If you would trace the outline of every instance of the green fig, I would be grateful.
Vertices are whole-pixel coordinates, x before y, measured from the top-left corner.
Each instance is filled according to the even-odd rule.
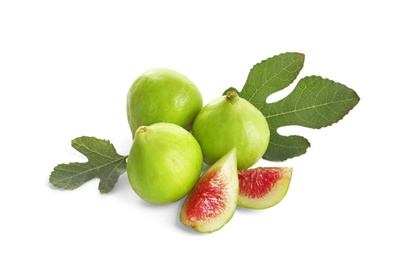
[[[129,181],[134,191],[145,201],[155,204],[165,204],[175,202],[179,200],[189,193],[197,181],[202,171],[203,165],[203,159],[201,149],[195,138],[185,129],[177,125],[170,123],[156,123],[149,126],[142,126],[137,129],[130,151],[127,164],[127,172]]]
[[[229,91],[225,96],[218,97],[203,107],[194,121],[192,131],[194,136],[201,146],[205,162],[210,165],[212,164],[233,148],[237,148],[237,162],[239,170],[248,168],[257,163],[266,151],[269,143],[270,132],[267,121],[261,112],[249,102],[238,95],[236,91]]]
[[[176,71],[165,68],[154,68],[143,73],[132,83],[127,96],[127,114],[129,125],[133,135],[140,126],[147,126],[155,123],[162,122],[174,123],[186,129],[190,129],[193,121],[203,105],[203,101],[202,96],[199,90],[193,82],[185,76]]]

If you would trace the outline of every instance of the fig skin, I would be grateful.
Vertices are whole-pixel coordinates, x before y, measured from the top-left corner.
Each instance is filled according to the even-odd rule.
[[[203,159],[201,149],[195,138],[185,129],[177,125],[169,123],[158,123],[148,126],[142,126],[137,129],[130,151],[128,158],[127,169],[128,178],[132,188],[143,200],[155,204],[165,204],[175,202],[179,200],[189,193],[199,178],[203,167]]]
[[[248,101],[238,96],[237,91],[229,91],[226,95],[216,98],[201,109],[193,124],[192,133],[201,146],[205,163],[211,165],[217,160],[233,148],[236,147],[237,151],[237,161],[239,170],[246,169],[257,163],[267,150],[270,136],[270,131],[267,121],[261,112]]]
[[[221,229],[226,224],[231,220],[236,210],[239,191],[239,184],[236,157],[236,149],[234,148],[208,168],[185,199],[181,207],[180,218],[181,223],[192,228],[197,231],[203,233],[211,233]]]
[[[139,126],[147,126],[155,123],[162,122],[174,123],[186,129],[190,129],[194,119],[203,106],[203,101],[202,96],[198,88],[190,79],[178,72],[167,68],[153,68],[139,75],[132,84],[128,92],[126,109],[129,125],[133,136]]]

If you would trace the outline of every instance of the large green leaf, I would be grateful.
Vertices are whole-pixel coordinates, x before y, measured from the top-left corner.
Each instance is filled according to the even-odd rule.
[[[304,154],[310,145],[309,141],[305,138],[301,136],[282,136],[277,131],[279,127],[294,125],[317,129],[331,125],[342,119],[360,100],[356,92],[342,84],[317,76],[308,76],[301,79],[291,93],[284,98],[276,102],[270,103],[265,103],[268,96],[290,85],[295,79],[302,68],[304,60],[304,55],[297,53],[284,53],[261,62],[255,65],[250,72],[249,76],[240,94],[244,98],[248,100],[262,112],[269,124],[271,133],[269,146],[263,158],[272,161],[281,161]]]

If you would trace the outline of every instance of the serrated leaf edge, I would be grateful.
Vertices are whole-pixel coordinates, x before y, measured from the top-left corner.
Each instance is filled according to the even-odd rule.
[[[300,71],[303,68],[305,60],[305,54],[298,52],[285,52],[270,57],[259,62],[253,65],[249,72],[247,79],[244,86],[243,87],[246,85],[248,79],[252,72],[256,67],[261,65],[266,62],[273,59],[274,58],[287,54],[296,54],[300,56],[302,56],[302,65]],[[250,102],[259,90],[266,84],[273,79],[277,77],[277,76],[281,72],[277,73],[267,81],[258,87],[256,87],[256,91],[252,93],[252,96],[247,99]],[[280,91],[288,87],[295,81],[297,77],[291,81],[287,86],[280,90],[278,91]],[[293,62],[286,66],[282,71],[286,69],[295,63],[297,61],[293,61]],[[240,96],[240,92],[238,92],[239,94]]]
[[[110,178],[111,174],[117,170],[122,164],[126,163],[128,156],[119,155],[116,150],[114,146],[110,141],[105,139],[101,139],[91,136],[83,136],[75,138],[71,141],[71,145],[75,150],[83,155],[88,159],[84,162],[79,162],[61,163],[55,166],[48,179],[49,183],[58,188],[62,190],[73,190],[78,188],[83,185],[87,182],[96,178],[100,179],[98,190],[102,193],[107,193],[114,188],[116,183],[109,189],[100,189],[101,183],[107,183]],[[107,144],[111,146],[113,150],[118,156],[117,158],[113,158],[102,154],[96,153],[105,158],[112,160],[111,162],[98,166],[94,168],[88,169],[82,172],[71,177],[64,179],[67,180],[73,178],[82,174],[85,174],[99,170],[101,168],[111,165],[120,161],[107,176],[106,180],[102,180],[99,176],[95,176],[89,179],[89,180],[74,188],[66,188],[65,186],[59,185],[60,181],[54,182],[54,173],[57,168],[64,166],[73,165],[86,166],[91,164],[87,155],[79,151],[79,147],[84,147],[91,152],[95,152],[84,145],[80,145],[78,141],[84,138],[88,138],[106,142]],[[119,174],[118,173],[118,178],[122,175],[125,171]]]
[[[352,108],[349,109],[342,117],[337,120],[330,123],[330,124],[319,127],[311,127],[293,124],[283,125],[275,129],[276,133],[279,128],[283,127],[292,126],[298,126],[316,130],[325,128],[333,125],[339,122],[344,119],[344,117],[350,113],[356,106],[360,101],[361,99],[357,93],[352,89],[341,83],[328,78],[316,75],[309,75],[311,76],[306,76],[302,78],[297,82],[299,82],[304,79],[314,77],[322,79],[320,80],[325,80],[330,81],[336,84],[340,84],[351,90],[352,90],[355,95],[355,98],[348,99],[337,101],[339,102],[333,102],[321,104],[315,106],[299,109],[272,115],[270,116],[265,116],[267,122],[269,118],[272,118],[277,116],[281,116],[287,114],[294,113],[306,110],[324,106],[331,104],[335,104],[352,100],[356,100],[357,101]],[[278,102],[285,99],[288,96],[286,96],[275,102]],[[286,136],[284,135],[280,135],[278,132],[278,135],[282,136]],[[297,86],[296,84],[295,89]]]

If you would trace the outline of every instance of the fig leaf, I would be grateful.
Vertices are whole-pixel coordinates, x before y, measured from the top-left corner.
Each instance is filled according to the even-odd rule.
[[[126,172],[126,162],[127,156],[122,156],[117,153],[113,145],[109,141],[99,139],[92,137],[83,136],[72,140],[71,146],[88,158],[88,162],[74,162],[67,164],[60,164],[56,166],[50,176],[49,181],[51,184],[60,189],[68,190],[72,190],[95,178],[100,178],[100,180],[98,188],[101,193],[107,193],[112,190],[117,182],[120,175]]]
[[[250,102],[261,111],[267,120],[270,128],[270,142],[267,150],[263,158],[270,161],[283,161],[304,154],[310,145],[309,141],[304,137],[295,135],[289,136],[282,136],[277,131],[279,127],[294,125],[317,129],[329,126],[339,121],[352,109],[356,106],[360,99],[356,92],[342,84],[319,76],[307,76],[299,80],[292,92],[280,100],[272,103],[267,103],[266,99],[272,94],[289,86],[297,77],[304,64],[304,55],[300,53],[292,53],[288,52],[277,55],[261,62],[257,64],[251,69],[246,82],[242,90],[239,95]]]

